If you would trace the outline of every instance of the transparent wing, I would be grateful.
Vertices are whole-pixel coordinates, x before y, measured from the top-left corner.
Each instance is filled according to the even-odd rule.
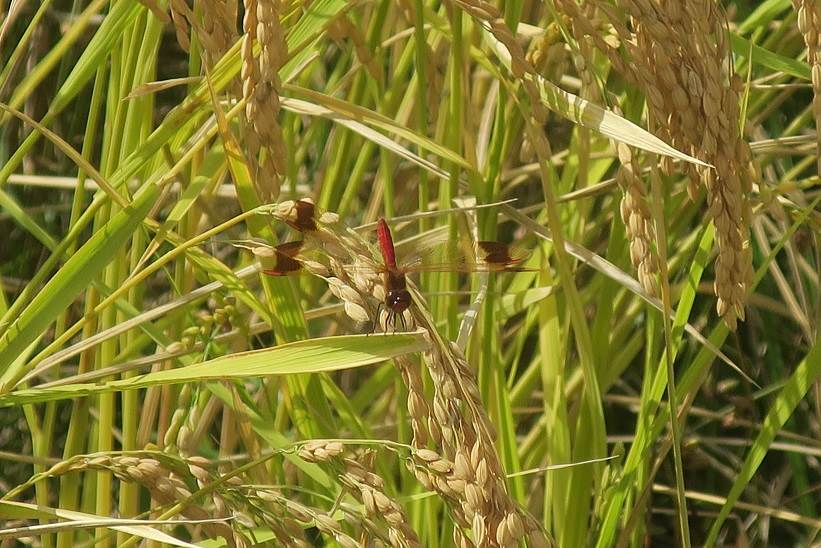
[[[407,272],[480,272],[521,271],[526,270],[522,265],[529,255],[528,251],[519,247],[492,241],[484,241],[474,242],[470,240],[458,240],[454,242],[446,242],[425,250],[425,252],[416,254],[400,263],[400,269]]]
[[[265,274],[272,276],[282,276],[306,273],[302,263],[310,260],[311,252],[316,250],[310,249],[306,242],[302,240],[288,242],[275,246],[271,246],[258,240],[242,240],[230,242],[236,247],[249,250],[259,259]]]

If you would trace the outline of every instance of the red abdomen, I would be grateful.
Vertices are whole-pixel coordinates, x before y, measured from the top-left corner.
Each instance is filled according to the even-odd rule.
[[[387,267],[395,269],[397,265],[394,246],[390,230],[384,218],[379,218],[377,225],[377,236],[384,263]]]

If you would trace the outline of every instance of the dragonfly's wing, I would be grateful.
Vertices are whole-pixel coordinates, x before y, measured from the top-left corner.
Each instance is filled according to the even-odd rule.
[[[449,241],[448,234],[448,227],[442,226],[425,231],[404,239],[396,243],[396,249],[397,255],[404,263],[414,262],[417,257],[422,258],[436,253],[439,247],[445,244]]]
[[[273,276],[279,276],[295,274],[303,271],[302,266],[303,254],[305,250],[305,242],[300,240],[284,243],[269,249],[263,254],[255,252],[263,261],[264,266],[272,265],[270,267],[263,270],[264,273]],[[262,258],[268,256],[268,261]]]
[[[332,224],[337,223],[339,219],[337,214],[324,211],[317,207],[309,197],[297,200],[288,200],[274,204],[265,210],[291,227],[303,233],[311,233],[319,230],[319,224]]]
[[[295,202],[295,219],[289,224],[299,231],[313,231],[317,229],[316,221],[317,215],[316,207],[312,201],[304,200],[299,200]]]
[[[486,272],[509,271],[523,271],[522,263],[528,256],[528,252],[518,247],[492,241],[485,241],[473,242],[469,240],[461,240],[454,242],[446,242],[430,249],[425,253],[416,255],[409,260],[403,261],[400,268],[408,272]]]
[[[476,246],[480,256],[480,262],[487,265],[492,269],[504,271],[519,271],[524,270],[521,265],[530,257],[531,251],[518,245],[512,244],[505,244],[494,241],[479,241]]]
[[[491,241],[474,242],[468,239],[448,240],[446,230],[434,230],[424,235],[403,241],[396,246],[400,272],[478,272],[523,271],[522,264],[528,255],[527,251],[519,247]],[[265,274],[275,276],[289,275],[304,272],[305,267],[314,272],[327,269],[321,256],[320,249],[309,240],[284,243],[274,247],[251,240],[233,243],[238,247],[249,249],[262,260]],[[385,263],[364,257],[359,262],[342,265],[343,269],[351,274],[379,274],[385,271]]]
[[[273,276],[281,276],[306,273],[304,267],[307,263],[312,266],[311,270],[316,271],[319,263],[311,258],[317,253],[306,241],[301,240],[288,242],[274,246],[254,240],[232,242],[234,246],[249,250],[259,259],[265,274]]]

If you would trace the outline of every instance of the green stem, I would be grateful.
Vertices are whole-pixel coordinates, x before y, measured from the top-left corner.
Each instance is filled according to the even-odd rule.
[[[424,0],[414,0],[414,10],[415,14],[414,23],[415,64],[416,82],[416,114],[417,128],[420,135],[428,135],[428,111],[427,98],[428,88],[427,65],[428,60],[427,51],[427,40],[424,28],[425,21],[424,14]],[[427,171],[421,167],[418,171],[419,182],[418,191],[418,210],[423,212],[428,210],[430,195],[429,183]],[[429,224],[426,218],[422,217],[419,221],[419,232],[426,232]],[[425,153],[421,147],[417,147],[417,154],[421,156]]]

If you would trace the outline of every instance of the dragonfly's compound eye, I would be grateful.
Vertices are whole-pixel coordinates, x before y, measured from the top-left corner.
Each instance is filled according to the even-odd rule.
[[[411,305],[411,294],[405,289],[401,289],[399,290],[393,290],[389,292],[386,298],[386,305],[392,312],[400,314],[406,310]]]

